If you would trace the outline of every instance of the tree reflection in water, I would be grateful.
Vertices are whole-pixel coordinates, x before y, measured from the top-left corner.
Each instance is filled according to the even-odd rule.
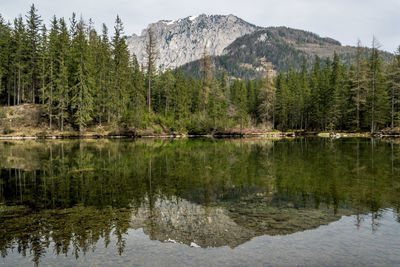
[[[3,257],[7,257],[9,251],[16,248],[24,257],[29,252],[36,264],[50,247],[57,254],[71,254],[78,258],[80,254],[94,249],[100,240],[108,247],[112,235],[116,236],[118,252],[123,254],[128,229],[142,229],[151,239],[178,242],[189,245],[194,241],[202,247],[229,246],[233,248],[259,235],[282,235],[315,228],[339,219],[344,215],[356,215],[355,226],[359,227],[367,216],[371,216],[371,229],[376,232],[379,228],[379,220],[382,209],[394,209],[400,223],[399,144],[394,141],[373,141],[366,139],[332,140],[326,139],[259,140],[230,140],[191,139],[185,140],[156,140],[122,141],[100,140],[0,142],[0,249]]]

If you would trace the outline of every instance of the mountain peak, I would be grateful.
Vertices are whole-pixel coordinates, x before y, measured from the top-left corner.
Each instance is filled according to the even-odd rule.
[[[278,27],[259,27],[247,22],[232,14],[226,15],[211,15],[201,14],[194,16],[190,16],[176,20],[161,20],[148,26],[140,36],[133,35],[127,39],[129,50],[136,55],[140,64],[146,64],[146,45],[148,38],[148,29],[151,28],[156,38],[158,52],[157,67],[168,68],[175,68],[185,65],[184,69],[200,69],[197,61],[203,57],[205,47],[207,53],[215,58],[216,69],[224,69],[231,75],[238,77],[253,77],[261,75],[272,67],[278,71],[287,69],[291,66],[298,69],[303,63],[304,58],[311,62],[316,55],[322,58],[332,57],[335,50],[338,54],[341,61],[348,64],[353,60],[357,49],[353,47],[343,47],[340,42],[331,38],[323,37],[311,32],[282,26]],[[384,58],[390,58],[389,54]]]
[[[148,36],[148,29],[151,28],[155,35],[159,52],[159,56],[156,65],[165,68],[173,68],[178,67],[184,64],[201,58],[204,52],[204,47],[207,47],[207,53],[214,56],[218,56],[223,54],[223,50],[238,38],[255,31],[260,28],[231,14],[227,15],[211,15],[201,14],[196,16],[190,16],[176,20],[161,20],[155,23],[150,24],[147,28],[143,30],[140,36],[134,35],[128,38],[128,44],[130,51],[137,56],[139,63],[145,63],[145,48]]]

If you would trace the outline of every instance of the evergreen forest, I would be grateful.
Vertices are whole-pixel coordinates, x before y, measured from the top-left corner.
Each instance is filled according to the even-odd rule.
[[[180,69],[156,69],[156,46],[149,41],[149,60],[141,65],[128,49],[122,21],[118,15],[112,30],[103,24],[101,32],[97,31],[92,20],[86,21],[74,14],[68,19],[54,17],[49,24],[44,22],[33,4],[25,16],[20,16],[9,22],[0,16],[0,106],[14,106],[24,104],[33,104],[43,106],[48,129],[64,130],[70,128],[82,132],[91,127],[110,125],[136,130],[158,125],[167,132],[197,134],[225,132],[234,129],[256,129],[290,131],[294,130],[313,131],[346,131],[353,132],[368,131],[372,133],[388,128],[400,127],[400,48],[396,51],[392,62],[386,63],[382,60],[378,41],[373,37],[371,48],[367,49],[359,43],[357,49],[357,57],[350,65],[340,61],[339,57],[335,52],[330,59],[316,57],[311,63],[304,58],[299,72],[291,67],[275,75],[266,74],[264,78],[253,80],[242,80],[223,73],[217,75],[211,58],[205,49],[201,65],[201,74],[199,78],[186,74]]]

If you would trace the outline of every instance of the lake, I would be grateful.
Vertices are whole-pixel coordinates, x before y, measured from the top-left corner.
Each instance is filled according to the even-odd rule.
[[[400,140],[296,138],[292,139],[183,139],[98,140],[0,141],[0,265],[11,266],[27,265],[72,266],[112,265],[133,266],[219,266],[223,265],[238,266],[298,266],[311,265],[400,266]]]

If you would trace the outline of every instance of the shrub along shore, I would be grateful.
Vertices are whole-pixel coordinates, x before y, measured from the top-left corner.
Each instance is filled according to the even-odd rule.
[[[240,127],[240,125],[216,131],[204,132],[173,131],[160,122],[151,124],[153,125],[144,129],[135,129],[124,124],[105,123],[101,125],[93,125],[87,128],[84,132],[74,129],[71,125],[67,125],[65,130],[61,131],[55,127],[51,130],[48,126],[46,116],[43,112],[43,107],[39,105],[24,104],[24,105],[0,108],[0,139],[51,139],[84,138],[123,138],[146,137],[174,138],[193,137],[214,137],[218,138],[241,137],[249,138],[253,137],[272,138],[295,137],[302,137],[311,136],[329,138],[339,138],[384,136],[400,137],[400,129],[389,129],[377,132],[373,134],[366,132],[304,131],[297,130],[289,131],[267,130],[269,129],[252,127],[253,128]]]

